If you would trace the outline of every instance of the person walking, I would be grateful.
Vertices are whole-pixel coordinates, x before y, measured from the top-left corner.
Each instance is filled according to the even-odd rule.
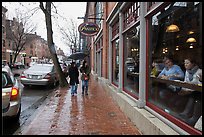
[[[78,80],[79,74],[79,72],[77,67],[76,66],[75,62],[72,62],[71,65],[70,69],[69,67],[68,75],[70,79],[70,83],[69,81],[71,88],[71,95],[74,96],[74,94],[77,94],[77,89],[79,82],[79,78]]]
[[[91,69],[90,68],[85,60],[84,61],[82,67],[80,69],[81,74],[82,73],[81,77],[82,85],[82,95],[84,95],[84,90],[85,92],[85,94],[88,95],[88,82],[90,78]]]

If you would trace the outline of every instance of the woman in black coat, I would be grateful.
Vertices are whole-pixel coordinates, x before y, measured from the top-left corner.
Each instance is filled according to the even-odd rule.
[[[77,95],[77,89],[79,82],[79,78],[78,80],[79,74],[79,72],[77,67],[76,66],[75,62],[73,62],[72,61],[71,66],[69,69],[69,73],[68,71],[69,75],[68,73],[70,79],[70,83],[69,81],[71,88],[71,94],[73,97],[75,92]]]

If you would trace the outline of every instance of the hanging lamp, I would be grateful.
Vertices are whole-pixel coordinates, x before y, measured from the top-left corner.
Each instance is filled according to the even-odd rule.
[[[188,38],[186,42],[187,43],[195,43],[196,41],[196,39],[192,37],[190,38]]]
[[[166,32],[178,32],[180,30],[178,26],[174,24],[172,24],[168,26],[166,30]]]

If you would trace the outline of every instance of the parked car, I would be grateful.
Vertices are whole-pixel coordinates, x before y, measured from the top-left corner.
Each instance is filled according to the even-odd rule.
[[[14,119],[16,121],[18,121],[20,116],[21,110],[21,97],[23,88],[22,87],[16,78],[11,71],[12,70],[7,70],[11,68],[8,68],[2,67],[2,116],[5,117],[10,117]]]
[[[23,71],[20,77],[20,79],[21,83],[25,86],[34,85],[45,85],[43,86],[51,85],[55,87],[56,85],[59,81],[59,77],[55,70],[54,65],[55,64],[36,64],[27,69]]]
[[[126,59],[125,64],[130,63],[135,63],[135,60],[133,58],[129,57],[127,58]]]
[[[127,72],[133,72],[135,68],[135,64],[131,62],[130,63],[126,63],[127,68]]]
[[[21,68],[25,68],[25,65],[24,64],[20,62],[15,62],[17,63],[11,64],[12,69],[13,68],[20,69]]]
[[[30,62],[29,65],[30,68],[32,66],[38,63],[36,62]]]
[[[132,78],[134,78],[134,76],[132,76],[132,72],[136,73],[134,72],[139,73],[139,67],[136,63],[128,62],[127,64],[126,62],[127,73],[127,77]]]

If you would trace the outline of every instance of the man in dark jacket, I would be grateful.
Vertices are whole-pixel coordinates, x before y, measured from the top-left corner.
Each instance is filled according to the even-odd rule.
[[[72,61],[71,66],[69,69],[69,73],[68,71],[69,75],[68,73],[70,79],[70,83],[69,81],[71,88],[71,94],[73,97],[75,92],[77,95],[77,89],[79,82],[79,78],[78,80],[79,74],[79,72],[77,67],[76,66],[75,62],[73,62]]]
[[[82,93],[83,95],[85,90],[85,94],[88,95],[88,82],[90,78],[90,76],[91,70],[86,61],[84,61],[82,67],[80,69],[81,74],[82,73],[81,77],[82,83]]]

